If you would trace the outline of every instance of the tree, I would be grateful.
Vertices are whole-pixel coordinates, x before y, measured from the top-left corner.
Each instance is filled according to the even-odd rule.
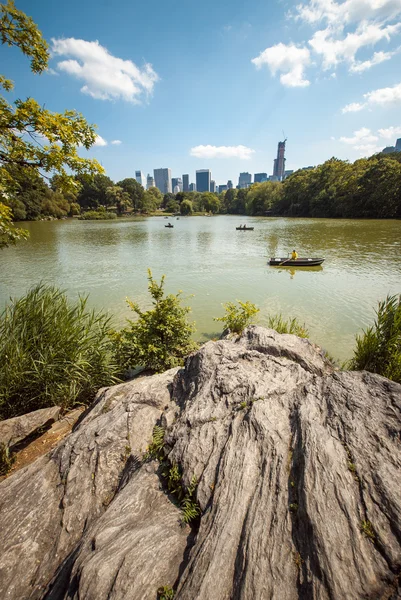
[[[121,187],[129,196],[131,201],[131,205],[133,206],[135,211],[141,209],[143,201],[145,191],[142,185],[137,182],[134,178],[126,178],[121,181],[117,182],[117,186]]]
[[[117,209],[117,213],[120,215],[125,212],[128,206],[131,206],[131,199],[129,194],[123,190],[123,188],[119,186],[113,186],[106,189],[106,195],[111,205],[115,205]]]
[[[202,203],[205,210],[214,214],[218,212],[220,207],[220,203],[218,198],[214,193],[208,192],[204,192],[202,195]]]
[[[189,215],[193,213],[193,207],[192,202],[188,200],[185,200],[181,202],[180,207],[180,211],[182,215]]]
[[[8,197],[14,188],[12,177],[6,167],[12,166],[23,167],[42,174],[46,178],[50,172],[58,174],[63,188],[68,189],[77,184],[70,172],[83,173],[93,173],[104,171],[96,160],[81,158],[76,151],[80,145],[87,149],[96,141],[95,127],[88,124],[82,115],[74,110],[68,110],[63,113],[54,113],[42,107],[32,98],[24,100],[18,99],[12,104],[8,103],[4,96],[0,96],[0,198]],[[8,0],[6,4],[0,4],[0,38],[2,44],[19,47],[23,53],[31,59],[31,69],[33,73],[40,74],[47,69],[49,56],[48,47],[39,30],[33,20],[15,7],[13,0]],[[0,86],[6,91],[10,91],[14,88],[12,81],[0,74]]]
[[[282,194],[282,182],[274,182],[268,181],[261,183],[256,183],[249,189],[246,200],[246,214],[251,215],[264,215],[266,212],[271,210],[273,205],[280,201]]]
[[[82,174],[75,177],[79,187],[79,191],[77,197],[77,201],[83,209],[96,209],[100,206],[108,206],[112,200],[107,194],[107,189],[114,186],[113,181],[108,176],[101,174],[97,174],[93,176],[86,174]]]
[[[146,191],[154,197],[155,201],[157,204],[157,208],[160,207],[163,199],[163,196],[159,189],[156,187],[152,186]]]
[[[170,193],[166,193],[163,197],[162,204],[161,203],[162,208],[166,208],[168,203],[171,201],[175,201],[176,200],[176,196],[174,194]]]
[[[150,213],[156,210],[160,205],[160,199],[155,196],[150,190],[149,190],[144,193],[144,194],[141,211],[146,214]]]
[[[159,285],[154,279],[149,268],[148,273],[148,287],[152,300],[153,308],[147,312],[142,311],[136,302],[126,301],[138,317],[136,322],[128,320],[129,326],[121,331],[114,334],[117,347],[117,357],[122,368],[128,368],[140,365],[159,372],[182,364],[185,357],[197,348],[197,344],[190,339],[195,330],[194,326],[188,322],[187,315],[190,311],[189,307],[181,306],[180,293],[164,295],[164,275]]]
[[[167,204],[166,206],[166,210],[173,213],[178,212],[180,209],[180,204],[174,199],[170,199]]]
[[[12,226],[12,213],[11,208],[1,203],[0,204],[0,249],[16,243],[20,240],[28,238],[28,232],[22,229],[17,229]]]

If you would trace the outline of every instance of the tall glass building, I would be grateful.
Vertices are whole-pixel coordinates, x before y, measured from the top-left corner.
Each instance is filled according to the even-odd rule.
[[[240,189],[247,188],[251,185],[252,181],[252,176],[251,174],[247,172],[242,172],[244,173],[240,173],[239,178],[238,186]]]
[[[204,170],[197,170],[196,173],[196,190],[199,192],[208,192],[210,191],[211,183],[211,174],[210,170],[206,169],[202,169]]]
[[[135,178],[138,183],[144,187],[145,187],[145,178],[142,172],[143,171],[135,171]]]
[[[172,188],[171,169],[167,168],[161,168],[157,169],[154,169],[154,174],[155,186],[160,190],[162,194],[172,193]]]
[[[267,173],[257,173],[255,174],[254,175],[254,183],[267,181],[268,177],[267,178]]]
[[[183,174],[182,178],[183,182],[183,192],[188,192],[189,190],[189,175],[187,174]]]

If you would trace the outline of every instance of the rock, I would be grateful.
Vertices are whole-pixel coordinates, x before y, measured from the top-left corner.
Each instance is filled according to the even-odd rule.
[[[57,406],[37,410],[24,415],[1,421],[0,422],[0,443],[11,448],[41,428],[49,425],[58,420],[60,414],[61,408]]]
[[[400,599],[399,577],[401,570],[401,488],[399,478],[401,463],[401,386],[374,374],[334,371],[317,347],[306,340],[251,326],[240,336],[208,343],[187,359],[185,367],[99,391],[95,404],[68,437],[55,450],[0,483],[0,597],[6,599],[156,600],[158,586],[175,585],[175,600],[294,600],[299,598],[315,600]],[[200,523],[191,529],[181,524],[181,513],[174,498],[166,494],[157,464],[142,459],[156,423],[166,426],[165,447],[170,462],[181,466],[187,486],[195,475],[198,481],[197,496],[201,511]]]

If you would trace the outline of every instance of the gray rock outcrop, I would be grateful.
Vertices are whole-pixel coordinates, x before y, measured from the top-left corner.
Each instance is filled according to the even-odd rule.
[[[206,343],[182,368],[101,390],[94,405],[67,438],[53,451],[0,483],[0,597],[5,599],[156,600],[159,586],[174,584],[176,600],[294,600],[298,598],[319,600],[400,599],[401,545],[401,386],[366,372],[335,372],[316,346],[305,340],[252,326],[241,337]],[[171,464],[180,465],[187,487],[195,475],[201,516],[193,528],[182,524],[180,507],[166,491],[157,460],[143,460],[155,423],[165,427],[165,452]]]
[[[48,426],[58,420],[61,410],[62,409],[57,406],[37,410],[24,415],[0,421],[0,443],[8,447],[12,447],[22,441],[42,427]]]

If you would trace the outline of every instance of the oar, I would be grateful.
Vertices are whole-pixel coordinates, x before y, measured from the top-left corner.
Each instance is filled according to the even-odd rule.
[[[291,260],[291,257],[287,258],[286,260],[279,264],[279,266],[281,266],[290,260]]]

